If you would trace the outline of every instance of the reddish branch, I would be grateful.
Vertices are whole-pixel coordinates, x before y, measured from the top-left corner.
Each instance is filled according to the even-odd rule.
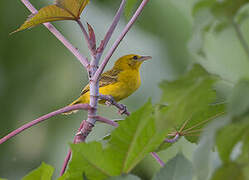
[[[91,107],[87,104],[76,104],[78,105],[69,106],[65,107],[50,113],[40,117],[40,118],[34,120],[28,123],[13,131],[4,137],[0,139],[0,144],[4,143],[6,141],[15,136],[21,132],[41,122],[59,114],[60,114],[71,111],[76,110],[82,109],[85,110],[91,109]]]
[[[95,119],[96,117],[97,121],[108,124],[109,125],[116,127],[118,127],[118,123],[117,123],[113,121],[108,119],[101,116],[96,116]]]

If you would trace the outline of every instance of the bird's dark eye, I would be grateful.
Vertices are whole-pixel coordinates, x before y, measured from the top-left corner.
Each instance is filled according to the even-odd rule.
[[[133,59],[137,60],[138,58],[138,56],[134,56]]]

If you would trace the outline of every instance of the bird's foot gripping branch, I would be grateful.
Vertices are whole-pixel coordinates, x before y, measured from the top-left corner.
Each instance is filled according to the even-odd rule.
[[[130,111],[129,113],[127,107],[123,104],[117,103],[114,98],[110,95],[104,95],[100,94],[99,99],[101,100],[105,100],[106,102],[104,103],[108,106],[113,105],[118,108],[118,113],[122,115],[122,114],[126,114],[128,116],[130,115]]]

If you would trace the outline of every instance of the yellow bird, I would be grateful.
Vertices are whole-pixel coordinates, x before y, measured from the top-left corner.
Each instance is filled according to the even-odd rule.
[[[140,69],[142,63],[146,60],[151,59],[151,56],[141,56],[133,54],[129,54],[131,55],[126,55],[118,59],[115,63],[111,70],[107,71],[101,75],[100,79],[99,80],[99,93],[103,95],[109,95],[113,97],[116,102],[117,102],[127,97],[137,90],[140,86],[141,82],[139,69]],[[90,97],[90,90],[89,85],[90,84],[86,85],[82,91],[81,96],[72,103],[69,106],[82,103],[88,103],[89,105]],[[103,101],[98,102],[102,104],[106,101],[101,100]]]

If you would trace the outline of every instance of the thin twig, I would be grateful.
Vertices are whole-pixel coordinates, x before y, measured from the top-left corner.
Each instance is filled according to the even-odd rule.
[[[240,42],[246,53],[249,59],[249,47],[245,38],[243,35],[243,34],[239,25],[233,20],[232,19],[232,24],[235,30],[237,36]]]
[[[97,53],[101,56],[103,52],[111,37],[120,19],[123,12],[123,10],[125,6],[126,0],[122,0],[122,1],[118,10],[115,16],[114,17],[113,21],[111,25],[104,38],[104,40],[102,40],[100,46],[99,46],[97,51],[98,51]]]
[[[150,0],[143,0],[142,2],[135,13],[134,14],[131,19],[125,27],[124,29],[118,38],[114,43],[110,50],[108,51],[107,55],[98,69],[94,75],[93,80],[96,81],[98,80],[109,60],[114,52],[117,48],[118,46],[125,36],[135,22],[138,17],[141,13],[145,6],[148,2]]]
[[[179,138],[180,137],[179,133],[176,133],[175,137],[171,139],[166,138],[164,141],[167,143],[175,143]]]
[[[82,31],[84,36],[87,43],[88,48],[90,51],[92,56],[94,57],[96,54],[95,50],[92,48],[91,44],[90,39],[82,23],[80,20],[81,19],[77,19],[76,21]]]
[[[165,164],[160,158],[157,154],[156,152],[151,152],[152,157],[159,163],[162,168]]]
[[[86,57],[85,57],[80,53],[78,49],[73,46],[57,29],[50,23],[43,23],[43,24],[51,33],[55,35],[57,39],[61,41],[64,45],[80,62],[88,71],[89,63]],[[27,0],[21,0],[22,2],[31,12],[33,14],[37,13],[37,11],[31,3]]]
[[[28,123],[13,131],[4,137],[0,139],[0,144],[1,144],[13,137],[25,130],[39,123],[56,115],[71,111],[76,110],[82,109],[87,110],[91,108],[88,104],[76,104],[78,105],[68,106],[65,107],[50,113],[40,117]]]
[[[116,127],[118,127],[118,123],[117,123],[113,121],[108,119],[101,116],[95,116],[96,120],[110,125]]]
[[[64,160],[62,168],[60,172],[60,176],[62,176],[64,173],[66,169],[71,157],[72,151],[73,150],[69,149],[67,154]]]

